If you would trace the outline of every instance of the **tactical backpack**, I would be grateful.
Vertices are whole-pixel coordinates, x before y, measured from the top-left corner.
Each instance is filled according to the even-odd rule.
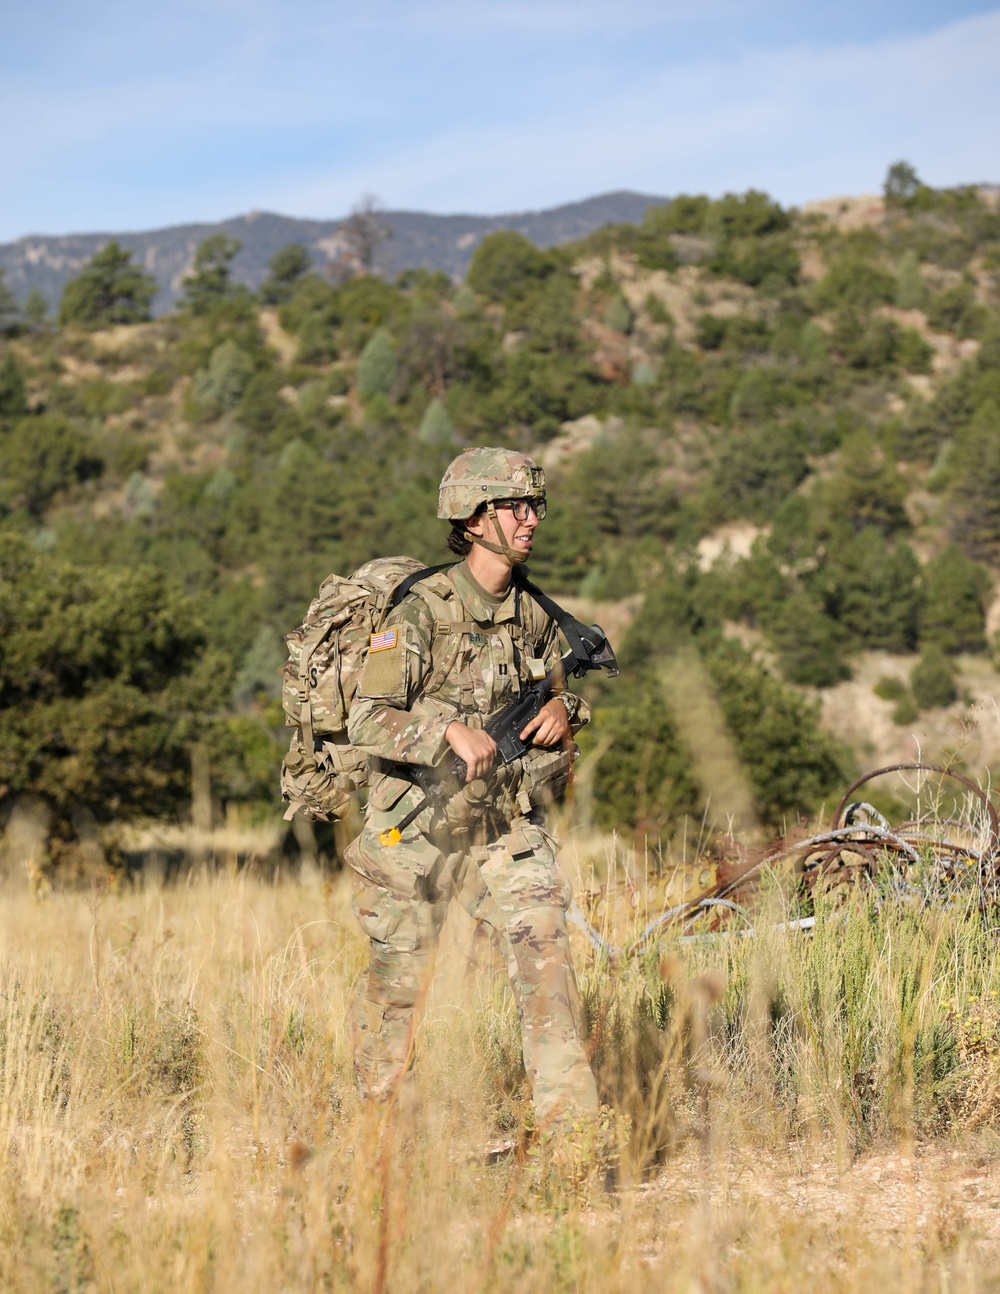
[[[389,612],[418,583],[438,626],[448,627],[451,608],[461,617],[461,603],[443,572],[447,566],[425,567],[415,559],[403,556],[371,560],[346,578],[333,574],[324,581],[302,624],[285,638],[290,655],[283,672],[282,702],[287,724],[295,729],[281,769],[281,792],[288,805],[284,818],[290,819],[297,811],[310,818],[323,821],[343,817],[349,806],[352,792],[367,786],[369,758],[350,743],[346,725],[372,634],[378,631]]]
[[[421,594],[435,621],[434,654],[442,647],[443,657],[435,661],[424,691],[435,692],[453,669],[461,652],[462,636],[470,629],[461,600],[444,573],[452,563],[427,568],[413,558],[403,556],[371,560],[346,578],[333,574],[324,581],[302,624],[285,638],[290,654],[283,673],[282,701],[287,725],[295,729],[281,769],[281,792],[288,805],[284,817],[290,820],[296,812],[321,822],[343,817],[349,808],[352,792],[365,788],[368,780],[368,757],[349,742],[347,723],[372,634],[378,632],[390,612],[418,582]],[[607,664],[601,650],[611,651],[601,630],[584,626],[534,585],[523,570],[514,571],[513,580],[557,623],[577,660]],[[459,640],[453,645],[445,641],[451,636]]]

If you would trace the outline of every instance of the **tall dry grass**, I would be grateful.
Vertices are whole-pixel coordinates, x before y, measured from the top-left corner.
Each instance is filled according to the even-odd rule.
[[[961,899],[937,908],[887,892],[821,900],[812,938],[775,929],[791,908],[782,877],[772,879],[751,938],[665,939],[620,967],[599,959],[581,937],[576,947],[600,1086],[613,1111],[621,1165],[614,1191],[584,1165],[552,1171],[534,1158],[486,1162],[489,1142],[517,1131],[527,1114],[513,1008],[487,947],[460,913],[453,913],[427,1003],[412,1088],[404,1105],[388,1110],[362,1107],[353,1088],[345,1005],[366,953],[350,917],[348,885],[310,873],[278,884],[231,874],[204,874],[175,885],[37,897],[9,886],[0,909],[0,1287],[6,1290],[184,1291],[370,1289],[879,1290],[988,1289],[1000,1281],[1000,1151],[999,958],[993,922]],[[614,867],[603,909],[638,925],[635,888]]]

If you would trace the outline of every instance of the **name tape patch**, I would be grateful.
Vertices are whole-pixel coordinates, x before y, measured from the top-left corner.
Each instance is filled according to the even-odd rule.
[[[370,635],[370,639],[369,652],[375,652],[388,649],[395,648],[397,644],[397,629],[393,628]]]

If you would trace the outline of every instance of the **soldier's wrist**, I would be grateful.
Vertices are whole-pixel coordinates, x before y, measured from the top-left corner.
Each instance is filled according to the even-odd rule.
[[[579,699],[573,693],[567,692],[556,693],[553,699],[560,701],[566,709],[569,721],[574,722],[579,708]]]

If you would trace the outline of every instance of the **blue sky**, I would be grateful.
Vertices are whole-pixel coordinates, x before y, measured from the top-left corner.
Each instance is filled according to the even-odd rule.
[[[375,193],[390,208],[489,213],[539,208],[621,187],[663,194],[766,188],[785,203],[878,189],[888,163],[906,157],[932,185],[1000,178],[1000,7],[971,0],[823,3],[801,0],[373,0],[351,6],[335,0],[175,0],[156,6],[122,0],[0,0],[0,241],[27,234],[139,229],[268,209],[300,216],[339,217],[364,193]]]

